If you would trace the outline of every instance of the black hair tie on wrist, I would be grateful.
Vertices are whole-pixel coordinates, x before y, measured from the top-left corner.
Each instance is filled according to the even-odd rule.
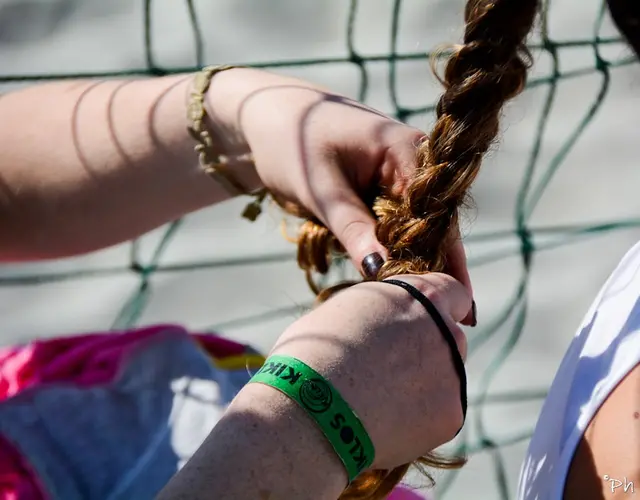
[[[459,377],[460,383],[460,392],[461,404],[463,412],[463,426],[466,419],[467,407],[467,387],[466,372],[463,360],[454,337],[446,323],[435,306],[425,295],[412,285],[404,281],[392,279],[382,280],[381,283],[387,283],[398,286],[406,290],[409,294],[423,305],[438,327],[449,347],[455,369]],[[461,427],[456,434],[456,437],[462,429]]]

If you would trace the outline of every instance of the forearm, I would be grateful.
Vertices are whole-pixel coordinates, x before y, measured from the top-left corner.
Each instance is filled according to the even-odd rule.
[[[21,260],[65,256],[89,251],[125,241],[190,212],[226,199],[230,196],[219,185],[200,170],[194,148],[195,142],[187,132],[186,103],[192,80],[191,74],[164,78],[126,81],[88,81],[62,82],[32,87],[5,95],[0,100],[0,199],[0,260]],[[240,132],[236,127],[236,110],[231,107],[240,105],[242,87],[228,79],[223,82],[223,72],[215,77],[208,96],[209,109],[217,105],[210,126],[215,126],[216,147],[220,152],[240,154],[249,152]],[[233,165],[234,172],[243,184],[252,190],[261,184],[254,168],[247,162]]]
[[[335,500],[346,486],[347,478],[344,468],[326,439],[311,419],[292,401],[272,388],[257,384],[250,384],[243,389],[227,412],[198,451],[161,493],[157,500],[178,500],[258,498],[272,500]]]

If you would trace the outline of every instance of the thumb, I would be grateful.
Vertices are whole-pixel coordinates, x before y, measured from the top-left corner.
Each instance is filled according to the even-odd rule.
[[[336,190],[334,185],[334,189],[329,198],[322,198],[327,200],[324,204],[323,210],[327,226],[340,242],[350,257],[354,265],[363,275],[368,276],[367,267],[363,261],[369,256],[376,254],[380,255],[378,259],[380,265],[387,257],[387,252],[384,246],[377,241],[376,234],[376,221],[364,203],[346,182]]]

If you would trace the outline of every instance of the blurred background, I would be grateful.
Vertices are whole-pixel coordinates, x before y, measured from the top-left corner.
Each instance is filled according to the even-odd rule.
[[[470,412],[466,429],[451,448],[466,444],[472,457],[461,473],[436,473],[436,498],[490,499],[513,498],[521,462],[547,387],[582,317],[601,285],[626,251],[640,236],[640,171],[637,164],[640,91],[640,71],[606,13],[600,0],[548,0],[541,26],[531,40],[535,61],[528,90],[506,109],[500,142],[488,157],[473,191],[475,206],[464,214],[464,232],[478,308],[479,327],[468,331],[472,353],[469,360]],[[203,63],[240,63],[258,65],[318,82],[428,130],[440,88],[431,74],[426,53],[446,43],[458,43],[463,32],[463,0],[193,0],[0,0],[0,92],[36,83],[34,79],[80,75],[157,74],[190,70]],[[281,214],[274,208],[252,225],[239,217],[244,199],[194,213],[179,223],[158,229],[136,241],[71,260],[0,267],[0,341],[5,345],[46,337],[164,322],[183,324],[197,330],[214,331],[266,351],[280,332],[304,312],[313,298],[295,262],[295,247],[280,236]],[[334,281],[353,272],[346,266],[328,278]],[[419,487],[426,482],[414,474],[408,482]]]

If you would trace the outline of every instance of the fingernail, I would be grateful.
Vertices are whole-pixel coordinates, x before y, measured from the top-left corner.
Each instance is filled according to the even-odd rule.
[[[477,307],[475,301],[475,299],[472,303],[472,311],[471,326],[474,327],[477,325]]]
[[[366,277],[372,279],[376,277],[380,271],[381,268],[384,263],[384,261],[380,254],[376,252],[369,255],[364,258],[362,262],[362,269]]]

